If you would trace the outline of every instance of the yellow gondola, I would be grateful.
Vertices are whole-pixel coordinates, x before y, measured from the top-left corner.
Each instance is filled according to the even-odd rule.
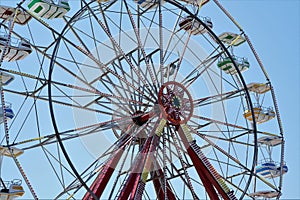
[[[274,118],[275,117],[275,113],[272,108],[264,108],[260,106],[257,106],[253,108],[254,115],[256,123],[260,124],[270,120]],[[243,114],[246,119],[252,122],[253,122],[252,114],[251,110],[247,109],[248,110],[245,110]]]
[[[269,84],[263,83],[251,83],[247,85],[248,90],[252,92],[258,93],[259,94],[263,94],[271,90],[271,88]]]
[[[21,185],[22,181],[18,179],[14,179],[14,180],[10,182],[6,182],[5,185],[6,186],[2,186],[0,192],[0,199],[3,199],[12,200],[23,196],[25,192],[22,186]]]
[[[23,154],[25,152],[21,149],[19,149],[14,147],[10,147],[11,153],[8,148],[9,147],[0,146],[0,156],[3,156],[12,157],[11,152],[13,153],[14,157],[17,157]]]
[[[225,32],[218,36],[218,37],[223,43],[234,46],[238,46],[246,41],[244,37],[238,34],[229,32]]]

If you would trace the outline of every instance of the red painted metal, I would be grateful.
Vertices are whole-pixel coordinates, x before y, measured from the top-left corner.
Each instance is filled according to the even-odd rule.
[[[219,197],[216,191],[211,182],[203,172],[203,166],[200,165],[200,166],[195,167],[198,174],[202,182],[204,187],[205,187],[206,191],[208,194],[209,195],[210,199],[217,200],[219,199]]]
[[[107,161],[102,169],[99,173],[97,177],[94,181],[90,187],[91,191],[99,198],[100,198],[104,190],[114,171],[124,151],[126,144],[126,142],[129,137],[129,135],[124,135],[122,139],[120,141],[117,148],[115,150],[108,161]],[[83,200],[94,200],[94,198],[87,192],[83,198]]]
[[[204,163],[202,161],[198,156],[195,151],[191,148],[187,139],[181,127],[178,127],[178,132],[181,139],[193,163],[198,174],[201,179],[206,179],[207,180],[211,183],[209,184],[204,182],[207,182],[204,180],[203,183],[203,184],[207,184],[205,186],[207,192],[212,199],[219,199],[219,197],[216,197],[215,190],[213,189],[212,188],[210,184],[215,187],[215,188],[222,197],[225,200],[229,200],[229,197],[217,181],[206,167]]]
[[[207,171],[206,167],[203,165],[201,160],[199,159],[200,161],[196,161],[198,156],[195,154],[194,156],[194,151],[190,148],[187,150],[189,155],[190,155],[191,159],[195,166],[195,168],[202,182],[204,187],[205,187],[206,191],[210,198],[211,199],[218,200],[219,198],[219,197],[211,181],[212,179],[210,173],[208,172]],[[201,162],[201,165],[200,163]]]
[[[183,124],[187,122],[192,116],[193,112],[193,103],[192,98],[190,94],[186,88],[181,84],[177,82],[173,81],[169,81],[169,82],[164,83],[160,89],[158,95],[158,102],[161,107],[161,111],[163,115],[171,124],[176,125]]]
[[[164,200],[165,198],[164,189],[162,184],[160,183],[164,181],[164,176],[163,172],[160,167],[159,169],[152,173],[153,174],[152,179],[153,177],[153,182],[156,193],[159,200]],[[169,183],[167,179],[166,181],[167,190],[167,194],[168,200],[176,200],[176,198],[171,188]]]
[[[153,159],[151,155],[156,149],[159,144],[159,139],[160,137],[153,132],[153,136],[148,138],[145,143],[143,147],[139,158],[137,159],[136,163],[133,168],[131,173],[126,181],[125,185],[121,192],[121,193],[118,198],[119,199],[128,199],[128,198],[131,193],[130,199],[134,199],[137,197],[141,197],[141,194],[139,196],[138,193],[143,193],[144,187],[140,188],[143,190],[138,190],[139,186],[139,184],[146,184],[140,182],[142,173],[144,168],[146,164],[152,163],[151,159]],[[152,167],[148,165],[149,169]],[[156,131],[156,128],[152,129]],[[172,197],[172,194],[170,194],[170,197]]]
[[[156,192],[158,200],[163,200],[165,195],[164,194],[163,188],[160,183],[160,180],[158,178],[154,178],[153,180],[154,188]]]
[[[151,146],[151,142],[153,138],[154,137],[159,137],[155,135],[156,136],[153,136],[148,138],[143,146],[142,150],[134,164],[130,174],[126,181],[126,182],[124,186],[121,191],[120,195],[118,197],[119,200],[125,199],[129,199],[128,198],[131,193],[132,193],[134,197],[137,191],[139,181],[144,167],[145,161]]]
[[[142,111],[138,111],[134,113],[134,115],[138,115],[143,114],[143,115],[137,117],[133,117],[132,119],[134,123],[140,126],[141,126],[149,120],[149,118],[153,116],[153,114],[152,113],[148,113],[144,114],[143,113]]]
[[[101,171],[93,183],[90,188],[93,193],[99,198],[101,197],[101,195],[103,192],[117,165],[122,155],[123,151],[123,149],[118,149],[120,150],[115,151],[112,159],[111,159],[106,163]],[[90,196],[90,193],[86,193],[84,197],[83,196],[83,200],[90,200],[95,199]]]

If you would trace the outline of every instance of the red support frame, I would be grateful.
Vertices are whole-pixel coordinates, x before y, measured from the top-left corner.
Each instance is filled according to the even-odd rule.
[[[162,186],[161,181],[163,181],[164,177],[164,175],[160,167],[159,169],[154,172],[153,173],[153,182],[156,193],[159,200],[163,200],[165,199],[165,195],[163,185]],[[177,199],[172,191],[168,181],[166,181],[167,194],[168,200],[175,200]]]
[[[197,172],[203,183],[210,198],[215,200],[219,199],[218,195],[215,190],[216,189],[220,195],[221,195],[224,200],[230,200],[230,199],[224,190],[206,167],[205,165],[194,150],[191,147],[181,127],[182,126],[178,126],[178,130],[177,130],[182,141],[193,163]]]
[[[152,132],[152,136],[148,137],[131,171],[118,197],[119,200],[126,199],[134,199],[137,197],[141,197],[140,193],[144,191],[144,186],[140,192],[139,185],[146,183],[141,183],[141,177],[145,166],[147,162],[151,162],[151,153],[155,151],[159,143],[160,136]],[[182,141],[205,188],[210,198],[216,200],[220,199],[219,194],[224,200],[228,200],[230,199],[228,195],[221,186],[218,181],[209,170],[195,151],[191,146],[181,126],[177,126],[177,130]],[[118,146],[113,153],[91,186],[91,191],[99,198],[100,198],[110,179],[123,153],[127,143],[128,135],[126,136],[120,141]],[[167,197],[171,200],[176,199],[175,195],[172,191],[168,181],[166,187],[168,191],[164,191],[161,180],[164,176],[162,171],[163,170],[159,169],[152,173],[153,182],[155,190],[159,199],[164,199],[165,193],[163,192],[167,192]],[[86,193],[82,200],[92,200],[93,198],[90,193]]]
[[[94,181],[90,187],[91,191],[96,195],[96,197],[100,198],[104,190],[114,171],[124,151],[126,145],[125,141],[127,140],[129,136],[127,134],[119,143],[118,148],[113,153],[110,158],[99,173],[97,177]],[[84,200],[94,200],[94,199],[88,191],[84,196],[83,199]]]
[[[147,139],[140,154],[138,159],[135,161],[135,165],[134,165],[128,178],[124,186],[121,191],[120,195],[118,196],[118,200],[127,199],[131,193],[135,194],[137,191],[138,185],[141,175],[144,165],[147,154],[149,152],[151,141],[153,138],[153,136]]]
[[[131,195],[130,199],[134,199],[137,195],[137,193],[142,191],[138,191],[138,187],[140,183],[141,176],[146,163],[150,158],[151,160],[151,156],[150,154],[155,151],[159,143],[159,136],[155,134],[153,136],[148,138],[145,143],[141,152],[140,156],[136,161],[131,173],[126,181],[126,183],[120,194],[118,198],[119,200],[124,199],[128,199],[129,195],[131,194]]]

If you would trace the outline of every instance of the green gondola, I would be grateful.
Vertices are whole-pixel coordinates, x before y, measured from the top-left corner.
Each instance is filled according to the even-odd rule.
[[[32,0],[28,5],[29,10],[39,17],[42,17],[47,19],[62,18],[70,9],[70,7],[68,3],[68,0],[58,0],[58,2],[57,3],[53,3],[48,0]]]
[[[234,65],[234,64],[230,58],[231,57],[224,57],[226,58],[222,58],[218,61],[217,66],[226,73],[232,75],[237,73],[237,71]],[[237,65],[239,71],[242,72],[243,72],[249,69],[250,65],[247,59],[245,58],[241,58],[233,56],[233,60]]]

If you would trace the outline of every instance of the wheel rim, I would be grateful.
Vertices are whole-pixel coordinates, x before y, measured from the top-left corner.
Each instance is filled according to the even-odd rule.
[[[192,103],[193,99],[191,95],[188,91],[182,84],[174,82],[171,81],[166,83],[161,83],[159,79],[163,79],[164,82],[166,82],[165,81],[161,74],[156,74],[156,76],[159,78],[155,78],[155,74],[154,73],[160,73],[155,70],[155,67],[149,68],[147,68],[149,64],[150,63],[145,62],[144,65],[145,69],[144,70],[140,67],[139,66],[135,66],[131,60],[129,60],[129,52],[130,51],[123,49],[122,43],[122,39],[126,40],[121,37],[127,37],[127,35],[130,35],[137,34],[136,30],[130,31],[132,32],[127,33],[122,30],[121,31],[123,34],[123,31],[126,36],[117,36],[113,37],[112,35],[114,35],[107,30],[113,29],[114,24],[112,23],[109,25],[113,27],[105,27],[108,26],[109,22],[105,21],[109,19],[108,15],[105,19],[101,20],[104,22],[99,22],[97,18],[98,18],[99,14],[93,12],[97,12],[98,11],[94,11],[90,3],[87,9],[82,9],[84,10],[88,12],[88,11],[92,13],[91,16],[95,18],[98,23],[98,27],[99,25],[104,31],[107,35],[109,41],[115,46],[114,49],[115,50],[121,54],[123,60],[126,60],[127,64],[130,65],[131,69],[131,74],[135,74],[133,75],[135,76],[131,77],[127,74],[125,75],[127,79],[126,81],[124,76],[123,78],[122,77],[118,75],[123,74],[130,68],[124,68],[124,70],[121,69],[119,74],[115,72],[109,71],[111,73],[116,77],[121,79],[122,80],[124,85],[128,85],[125,87],[130,87],[134,89],[138,90],[138,92],[141,96],[145,96],[146,92],[148,92],[148,98],[153,98],[152,101],[153,106],[154,114],[152,112],[150,108],[150,110],[144,107],[147,111],[146,113],[143,109],[139,109],[131,111],[130,113],[131,114],[126,116],[121,113],[117,114],[117,116],[121,119],[125,117],[130,117],[134,116],[130,123],[129,122],[125,120],[129,124],[135,123],[134,124],[144,128],[147,131],[143,132],[142,134],[140,129],[136,130],[138,133],[131,137],[136,139],[142,136],[139,135],[144,135],[142,138],[147,141],[147,138],[149,138],[151,132],[156,130],[158,128],[152,123],[151,125],[151,120],[156,119],[156,120],[160,119],[159,117],[155,115],[159,115],[156,108],[154,108],[155,103],[158,99],[158,106],[163,107],[163,111],[162,114],[169,122],[167,126],[170,130],[166,131],[166,132],[170,131],[170,133],[170,134],[165,137],[170,137],[170,136],[175,133],[171,133],[173,131],[177,132],[176,131],[171,129],[173,129],[180,124],[187,124],[187,123],[191,118],[193,115],[193,119],[190,121],[195,121],[199,116],[195,117],[193,111],[194,104]],[[109,85],[108,87],[114,88],[114,92],[110,92],[108,96],[109,96],[113,94],[123,94],[119,96],[116,96],[118,95],[113,96],[114,100],[110,100],[116,105],[116,101],[118,101],[122,98],[124,98],[123,103],[125,106],[125,101],[128,100],[134,103],[141,104],[149,104],[150,100],[148,99],[149,101],[145,103],[144,101],[139,102],[135,102],[136,100],[137,99],[130,98],[130,92],[134,93],[133,92],[133,90],[129,92],[122,84],[121,82],[117,83],[116,83],[112,81],[107,85]],[[165,103],[166,102],[162,102],[162,98],[159,98],[166,94],[163,94],[164,89],[172,84],[180,88],[184,91],[187,96],[188,97],[184,99],[176,98],[179,96],[173,96],[172,99],[168,99],[169,103],[167,107]],[[188,104],[191,105],[190,108],[185,108],[189,115],[185,117],[184,116],[182,120],[175,116],[176,111],[174,112],[169,112],[171,111],[166,112],[166,110],[170,110],[171,106],[172,108],[177,107],[177,111],[180,110],[180,105],[182,100],[188,101]],[[197,196],[194,191],[193,186],[188,184],[190,184],[191,184],[191,179],[189,178],[188,171],[186,167],[182,167],[184,168],[185,175],[187,178],[187,180],[189,183],[183,187],[185,187],[189,188],[191,197],[193,196]],[[131,17],[136,16],[134,17],[138,17],[131,13],[133,12],[137,12],[138,11],[134,11],[132,6],[131,5],[127,5],[127,9],[126,11],[132,15],[129,14],[129,19],[127,19],[127,24],[128,23],[135,23],[132,19]],[[149,54],[148,52],[146,53],[147,46],[144,46],[139,49],[135,51],[140,51],[142,55],[140,56],[142,57]],[[164,160],[162,157],[159,166],[161,166],[164,171],[170,170],[164,165],[167,165],[166,161],[162,161]],[[184,152],[177,152],[180,153],[176,156],[181,157],[178,162],[182,163],[188,163],[188,161],[185,161],[182,156],[178,156],[182,153],[184,154]],[[89,58],[90,59],[97,63],[97,65],[103,66],[103,63],[95,61],[94,57],[90,55]],[[170,158],[166,158],[166,151],[171,151],[170,149],[168,150],[162,150],[161,153],[163,158],[165,155],[165,159],[169,159]],[[173,144],[173,148],[177,149],[181,149],[182,149],[182,145],[181,148],[179,148],[181,144],[178,143],[177,146]],[[157,55],[155,53],[151,55],[151,59],[153,59],[157,56],[156,59],[159,59]],[[192,35],[187,35],[188,40],[185,37],[185,44],[189,43],[189,37]],[[127,132],[124,130],[128,130],[128,126],[123,129],[122,125],[120,125],[122,130],[121,132]],[[142,37],[143,34],[141,30],[139,33],[140,34],[140,38],[136,39],[142,41]],[[121,67],[124,67],[124,64],[119,60],[115,61],[120,63]],[[253,169],[253,165],[249,165],[249,173],[251,173],[251,169]],[[244,189],[238,188],[239,192],[246,190],[248,188],[242,188]],[[137,25],[138,24],[131,24],[130,26],[134,29]],[[137,54],[135,58],[133,57],[135,56],[130,55],[132,60],[137,59]],[[120,92],[117,88],[121,88],[122,87],[124,93]],[[118,195],[116,194],[110,193],[109,197],[113,197],[113,195]],[[124,112],[130,109],[129,105],[128,108],[124,108]],[[120,132],[119,137],[119,141],[120,143],[120,138],[122,138],[122,134]],[[135,78],[139,80],[139,83],[135,82],[134,80]],[[173,54],[172,49],[170,53],[166,51],[165,54],[168,54],[166,53]],[[116,109],[122,109],[121,106],[117,106]],[[178,137],[177,140],[172,142],[174,143],[178,142],[179,139]],[[139,147],[139,148],[143,148],[145,144],[145,143]],[[154,34],[147,30],[149,35]],[[167,145],[162,142],[161,146],[165,146]],[[104,76],[105,75],[104,71],[100,76]],[[247,176],[248,177],[246,182],[249,182],[250,178]],[[143,88],[144,90],[143,92],[138,88]],[[138,140],[138,142],[142,142],[144,140],[140,139],[142,140]],[[158,40],[156,43],[160,43],[162,42]],[[247,152],[249,152],[249,148],[247,146]],[[76,25],[76,21],[73,25],[75,27]],[[180,61],[183,62],[183,56]],[[120,189],[119,194],[122,189],[119,185]],[[159,20],[155,23],[159,24]],[[160,65],[163,63],[159,63],[156,65]],[[109,69],[105,67],[105,71]],[[52,113],[55,113],[54,109],[53,109]],[[55,114],[53,114],[54,120],[55,118]],[[140,169],[139,169],[138,173],[141,173]],[[101,91],[101,88],[96,90]],[[161,139],[166,141],[166,138]],[[134,154],[135,157],[139,154]],[[147,38],[146,41],[142,42],[147,43]],[[130,52],[132,54],[136,53],[134,52]],[[213,141],[207,140],[211,143]],[[175,194],[178,196],[183,195],[181,194],[179,195]],[[152,24],[155,21],[151,21]],[[83,50],[81,53],[85,53]],[[145,118],[142,121],[141,118]],[[170,175],[175,177],[175,173],[174,175]],[[241,178],[245,180],[245,177]],[[242,197],[243,195],[243,191],[241,195]],[[123,124],[123,121],[122,123],[118,122],[118,123]],[[193,70],[190,70],[190,74],[191,72]],[[131,80],[133,84],[130,83]],[[114,128],[116,132],[117,129]],[[133,146],[131,150],[134,149]],[[103,84],[102,88],[105,85]],[[51,90],[51,87],[48,88]],[[146,136],[145,137],[145,132],[146,132]],[[164,8],[163,6],[162,4],[162,8]],[[122,22],[122,23],[126,23],[126,22]],[[126,39],[130,39],[132,38],[128,38]],[[106,45],[108,44],[104,42]],[[119,120],[117,117],[117,121]],[[254,150],[255,152],[255,148],[253,148]],[[156,86],[154,85],[159,84]],[[250,163],[253,163],[253,159],[252,162]],[[166,29],[165,26],[164,29]],[[162,44],[159,45],[162,46]],[[111,49],[113,49],[112,46]],[[82,86],[82,84],[79,85]],[[112,111],[111,114],[113,114]],[[164,53],[163,51],[162,54]],[[161,87],[159,86],[162,85]],[[97,91],[96,94],[97,96]],[[125,98],[127,97],[128,99]],[[251,178],[251,174],[250,175]]]

